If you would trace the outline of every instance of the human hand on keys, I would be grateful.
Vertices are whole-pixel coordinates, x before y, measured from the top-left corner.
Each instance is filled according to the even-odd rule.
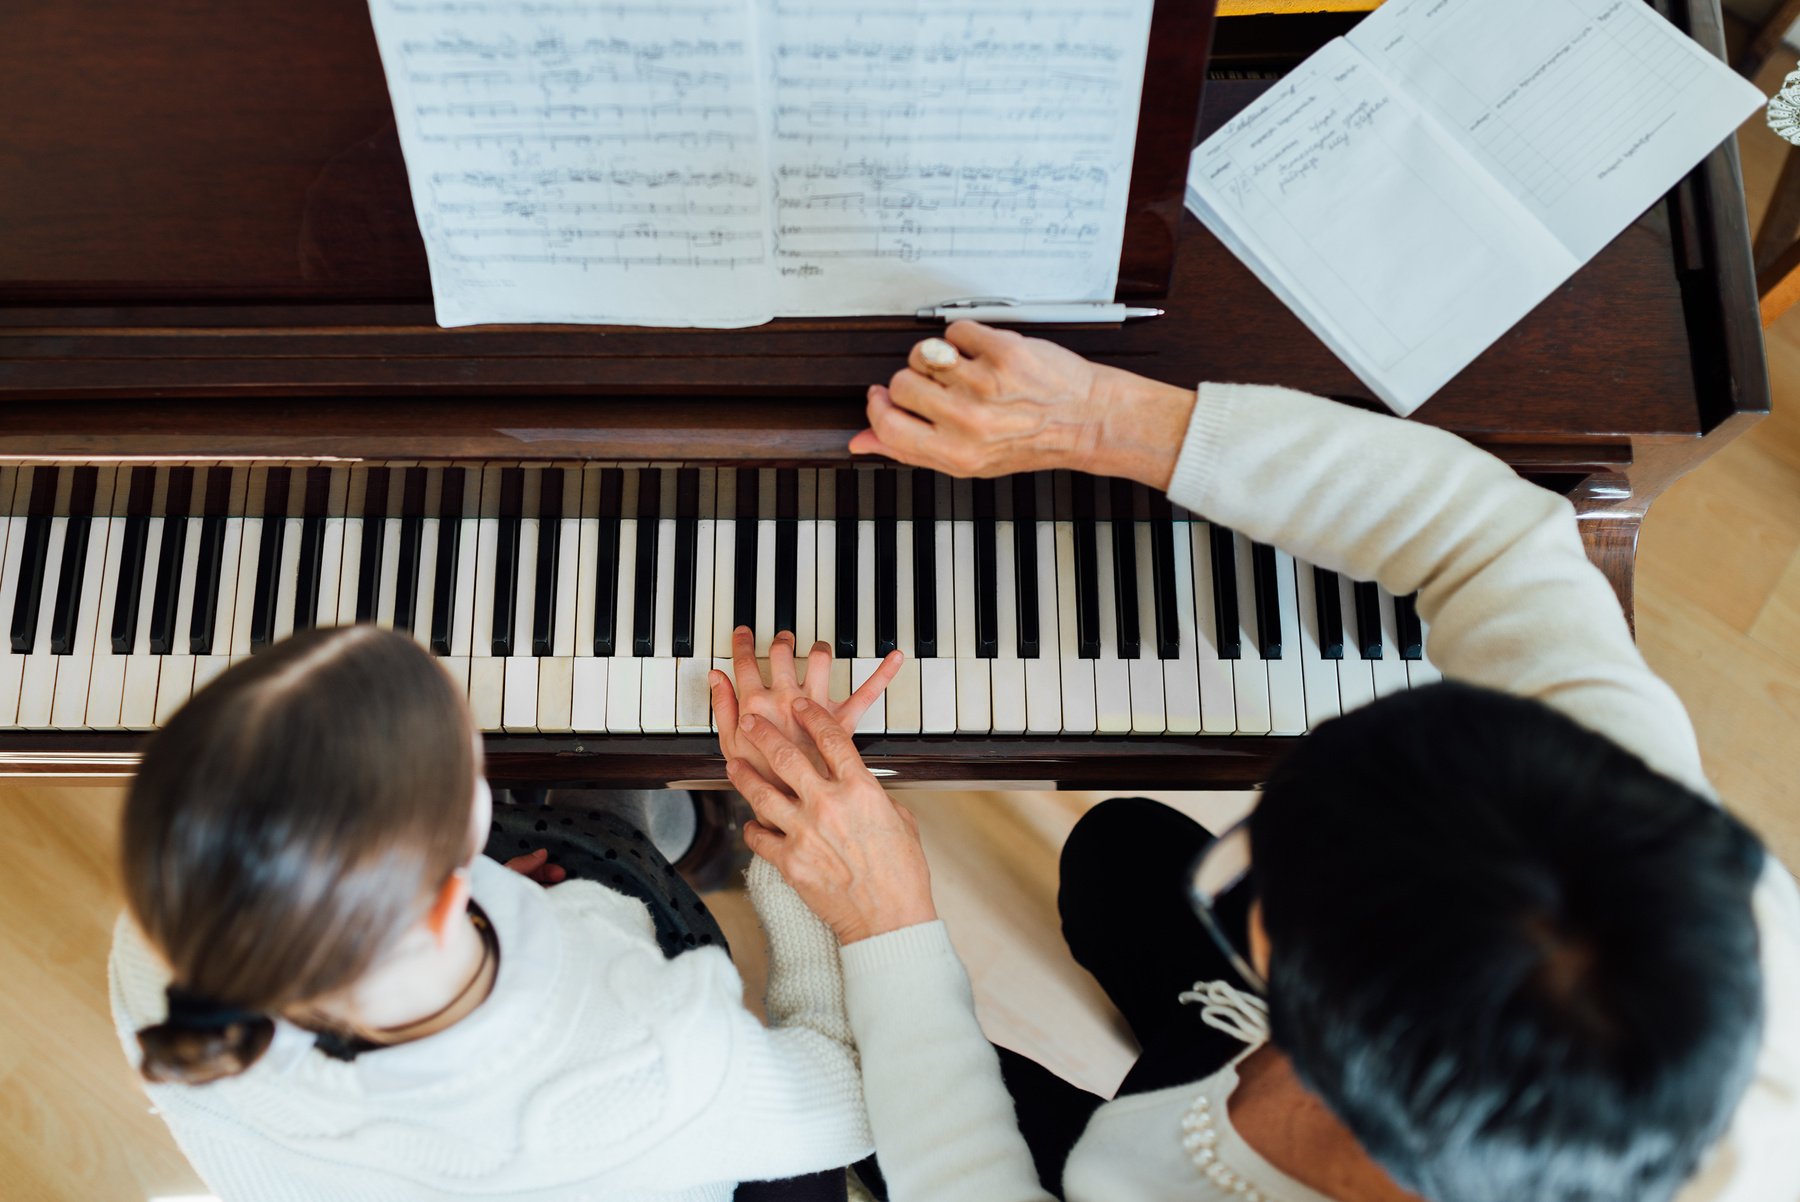
[[[867,769],[843,721],[828,710],[801,697],[791,707],[797,738],[749,714],[739,723],[742,741],[767,767],[756,767],[748,757],[733,757],[726,766],[731,780],[757,817],[745,826],[745,841],[751,851],[770,862],[844,945],[936,919],[926,859],[914,817],[885,791]]]
[[[988,477],[1060,467],[1134,479],[1160,489],[1168,485],[1195,401],[1195,393],[1091,362],[1054,343],[966,320],[949,325],[943,338],[925,339],[913,347],[905,369],[867,391],[868,428],[849,442],[851,452],[878,455],[957,476]]]
[[[891,652],[863,684],[843,701],[833,702],[828,694],[832,654],[828,643],[817,641],[808,653],[803,682],[797,667],[795,634],[785,631],[776,635],[770,646],[769,681],[765,683],[755,654],[754,636],[747,626],[733,631],[733,679],[715,669],[708,678],[722,751],[727,759],[744,758],[760,771],[769,768],[754,743],[743,740],[741,719],[754,716],[791,739],[799,739],[802,733],[794,714],[794,705],[802,699],[810,700],[845,732],[850,732],[899,671],[904,658],[900,651]]]

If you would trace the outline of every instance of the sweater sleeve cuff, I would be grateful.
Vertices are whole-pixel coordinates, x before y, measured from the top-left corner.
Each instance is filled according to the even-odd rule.
[[[1203,513],[1226,433],[1237,404],[1237,386],[1202,382],[1197,391],[1197,399],[1172,477],[1168,495],[1175,502],[1197,512]]]
[[[840,952],[846,978],[870,974],[892,966],[915,964],[946,957],[960,963],[942,920],[934,920],[871,937],[843,947]]]

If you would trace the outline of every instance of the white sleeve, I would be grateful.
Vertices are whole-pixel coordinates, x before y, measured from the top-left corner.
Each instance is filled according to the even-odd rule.
[[[1643,758],[1652,767],[1709,795],[1691,722],[1672,689],[1652,673],[1639,654],[1610,584],[1586,556],[1569,502],[1521,479],[1499,459],[1444,431],[1278,387],[1202,384],[1170,489],[1171,498],[1207,518],[1357,580],[1374,580],[1396,596],[1419,592],[1418,610],[1429,627],[1429,655],[1445,675],[1542,701]]]
[[[968,978],[941,922],[931,922],[863,940],[841,949],[850,1017],[861,1050],[864,1088],[876,1145],[892,1202],[1047,1202],[1001,1075],[998,1057],[978,1025]]]

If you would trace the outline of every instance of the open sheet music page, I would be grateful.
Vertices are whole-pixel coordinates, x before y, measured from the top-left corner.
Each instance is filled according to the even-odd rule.
[[[439,323],[560,322],[741,327],[782,315],[888,314],[979,295],[1032,300],[1111,300],[1117,278],[1152,0],[713,0],[369,0],[430,266]]]
[[[1195,153],[1190,169],[1190,205],[1391,408],[1408,414],[1574,271],[1576,261],[1511,196],[1491,186],[1479,166],[1344,41],[1330,43],[1205,142]]]
[[[1432,115],[1583,262],[1594,256],[1766,100],[1760,92],[1639,0],[1389,0],[1349,34],[1348,39]]]
[[[1390,0],[1345,38],[1331,42],[1198,148],[1189,165],[1189,205],[1388,406],[1406,415],[1436,392],[1649,207],[1762,104],[1762,95],[1638,0]]]
[[[755,324],[771,317],[762,125],[751,13],[744,0],[683,0],[609,3],[585,0],[371,0],[371,12],[391,92],[419,224],[427,249],[438,321],[446,327],[492,322],[576,322],[727,326]]]
[[[785,315],[909,313],[919,307],[978,296],[1036,300],[1113,300],[1120,256],[1153,0],[769,0],[764,30],[771,62],[770,137],[778,311]]]

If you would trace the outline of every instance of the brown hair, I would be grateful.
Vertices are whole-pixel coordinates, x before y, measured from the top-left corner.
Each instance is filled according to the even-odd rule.
[[[412,640],[368,625],[299,634],[226,672],[196,695],[150,743],[125,807],[121,847],[125,890],[131,914],[171,967],[173,991],[240,1014],[223,1026],[161,1023],[138,1032],[146,1079],[198,1084],[244,1071],[268,1048],[275,1031],[270,1017],[351,986],[419,918],[448,877],[471,857],[470,810],[478,767],[465,701],[446,673]]]

